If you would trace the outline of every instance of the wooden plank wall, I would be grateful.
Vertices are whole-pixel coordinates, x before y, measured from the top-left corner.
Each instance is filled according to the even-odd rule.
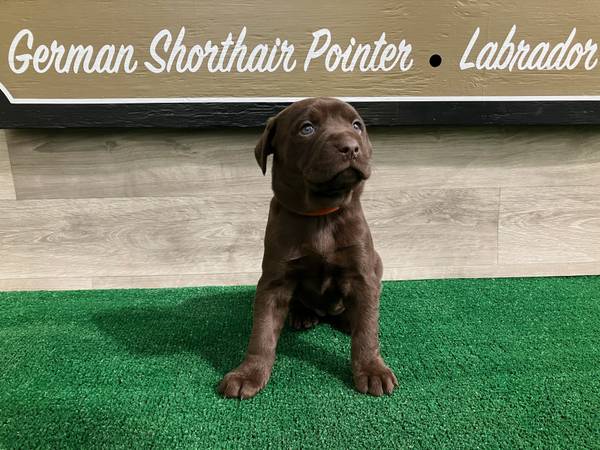
[[[261,175],[252,155],[260,130],[0,130],[0,290],[156,287],[219,284],[254,284],[259,276],[263,235],[270,194],[269,180]],[[370,133],[375,147],[375,170],[364,196],[365,210],[385,266],[385,279],[600,274],[600,131],[599,127],[417,127],[372,129]]]

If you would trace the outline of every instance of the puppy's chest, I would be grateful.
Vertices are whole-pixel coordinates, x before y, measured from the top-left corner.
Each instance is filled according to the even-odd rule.
[[[352,244],[345,239],[331,227],[314,230],[307,230],[307,234],[299,237],[298,241],[290,246],[290,252],[288,256],[289,267],[293,269],[296,273],[304,272],[305,274],[312,273],[340,275],[344,268],[352,265],[353,257]]]
[[[348,278],[352,276],[359,262],[357,260],[359,244],[349,237],[349,233],[341,233],[343,227],[338,223],[336,227],[331,223],[326,226],[312,228],[306,228],[296,236],[296,242],[290,243],[289,250],[286,260],[286,271],[288,278],[295,282],[300,289],[316,297],[332,294],[336,296],[344,296]]]
[[[354,240],[347,235],[349,233],[343,233],[343,226],[336,227],[330,225],[325,227],[305,230],[305,232],[298,236],[298,240],[291,246],[295,249],[294,258],[312,255],[318,255],[324,260],[331,262],[335,260],[344,249],[355,244]]]
[[[326,259],[332,256],[336,252],[337,242],[333,231],[330,227],[326,228],[309,231],[308,235],[303,238],[301,243],[298,247],[299,253],[302,255],[319,255]]]
[[[335,247],[328,248],[329,251],[318,251],[314,248],[306,247],[302,253],[295,258],[287,262],[287,275],[303,290],[317,296],[321,296],[326,294],[335,292],[336,296],[345,295],[347,290],[347,279],[353,274],[353,269],[356,265],[351,249],[343,248],[339,249]]]
[[[288,263],[287,275],[296,284],[296,291],[306,306],[328,310],[329,308],[325,305],[335,304],[348,295],[349,289],[348,276],[349,272],[348,268],[337,262],[335,258],[329,259],[317,254],[310,254],[289,262]]]

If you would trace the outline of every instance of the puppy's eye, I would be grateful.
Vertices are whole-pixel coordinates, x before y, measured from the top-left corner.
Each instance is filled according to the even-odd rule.
[[[315,128],[313,124],[309,122],[304,122],[306,123],[303,123],[300,130],[300,134],[304,136],[308,136],[313,134],[315,132]]]
[[[360,133],[362,133],[363,129],[363,124],[359,120],[355,120],[353,123],[353,128]]]

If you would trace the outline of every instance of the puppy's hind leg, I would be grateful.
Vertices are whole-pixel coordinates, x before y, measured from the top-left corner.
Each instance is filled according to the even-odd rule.
[[[298,331],[306,330],[315,327],[320,322],[320,318],[314,311],[307,307],[295,296],[291,300],[288,316],[288,322],[291,328]]]
[[[339,331],[348,335],[351,335],[351,319],[348,311],[346,310],[341,314],[333,316],[334,315],[328,315],[325,319],[324,317],[324,322],[329,324],[333,328]]]

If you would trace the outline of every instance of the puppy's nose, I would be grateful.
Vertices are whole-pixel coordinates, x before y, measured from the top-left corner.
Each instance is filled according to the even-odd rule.
[[[336,146],[339,151],[344,154],[349,154],[353,156],[357,156],[360,152],[360,146],[357,140],[351,138],[347,138],[339,142]]]

